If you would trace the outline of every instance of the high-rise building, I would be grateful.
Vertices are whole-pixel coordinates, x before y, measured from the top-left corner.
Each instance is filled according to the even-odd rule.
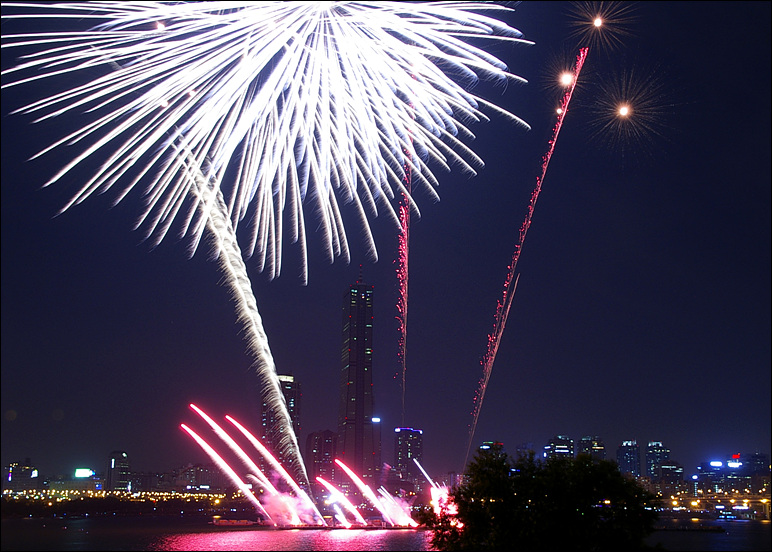
[[[105,481],[106,490],[111,491],[131,491],[131,475],[129,458],[125,451],[114,451],[109,454],[108,464]]]
[[[547,459],[561,457],[574,458],[574,440],[565,435],[555,435],[544,448],[543,458]]]
[[[671,449],[664,447],[661,441],[650,441],[648,443],[645,455],[645,462],[646,466],[645,471],[646,476],[656,480],[657,476],[658,468],[669,461]]]
[[[337,455],[345,464],[366,481],[375,477],[378,468],[377,447],[373,422],[373,379],[372,375],[373,333],[373,286],[363,283],[360,278],[356,284],[350,285],[343,298],[342,315],[342,338],[340,384],[340,397],[338,423],[338,438]]]
[[[336,456],[337,434],[330,430],[326,430],[310,433],[306,440],[306,454],[305,456],[307,473],[310,481],[314,481],[318,475],[328,481],[333,481],[335,472],[336,465],[334,462]]]
[[[420,470],[413,459],[422,462],[423,435],[421,429],[407,428],[395,428],[394,452],[395,460],[394,459],[395,467],[401,478],[410,481],[414,481],[421,476]]]
[[[617,461],[620,471],[624,474],[630,474],[636,477],[641,477],[641,467],[640,450],[636,440],[628,440],[621,443],[617,450]]]
[[[588,455],[597,460],[606,460],[606,449],[603,440],[597,436],[583,436],[580,441],[579,454]]]
[[[3,483],[2,487],[3,491],[18,492],[22,491],[35,490],[41,488],[41,480],[38,469],[33,466],[27,457],[23,463],[17,462],[10,463],[9,465],[5,466]]]
[[[293,473],[293,456],[285,458],[281,453],[280,443],[284,436],[286,429],[283,424],[276,424],[276,412],[264,401],[261,405],[261,442],[266,445],[288,472]],[[285,401],[292,425],[292,429],[296,436],[300,434],[301,426],[300,422],[301,408],[301,384],[291,375],[279,375],[278,377],[282,394]],[[261,469],[268,468],[267,461],[261,458],[260,465]]]

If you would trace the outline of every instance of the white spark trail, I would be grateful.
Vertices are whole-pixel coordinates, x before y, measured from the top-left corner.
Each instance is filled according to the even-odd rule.
[[[349,256],[342,203],[351,203],[372,257],[378,256],[368,219],[382,213],[399,225],[391,199],[404,192],[405,169],[409,167],[415,183],[433,192],[437,181],[428,164],[450,169],[451,164],[472,175],[483,162],[459,137],[474,138],[466,124],[486,120],[485,109],[527,127],[519,118],[468,91],[480,79],[521,82],[502,61],[467,41],[480,38],[529,44],[516,29],[485,13],[508,13],[513,9],[487,2],[239,2],[141,2],[3,3],[3,19],[72,20],[72,30],[4,34],[2,48],[23,48],[28,52],[18,66],[3,71],[3,89],[24,84],[37,85],[44,79],[82,74],[87,80],[33,102],[17,111],[34,114],[42,121],[72,112],[87,112],[92,118],[40,153],[76,144],[78,152],[46,185],[65,179],[78,180],[71,172],[99,153],[101,166],[85,179],[63,211],[93,195],[120,186],[115,202],[121,201],[143,180],[147,204],[138,222],[155,245],[163,240],[175,220],[182,219],[181,234],[191,237],[193,254],[206,225],[189,223],[198,207],[184,202],[193,184],[181,170],[174,148],[190,151],[196,160],[211,159],[206,176],[222,194],[227,216],[235,232],[243,221],[248,227],[245,251],[272,278],[280,274],[284,230],[300,245],[302,280],[307,281],[304,204],[317,213],[328,259]],[[81,20],[95,25],[88,30],[77,29]]]
[[[178,157],[183,164],[183,171],[192,184],[190,190],[202,212],[202,217],[213,238],[213,249],[236,307],[238,321],[244,329],[244,338],[254,359],[254,367],[260,379],[262,396],[268,408],[272,411],[277,422],[284,429],[279,433],[283,436],[278,444],[280,453],[290,462],[298,480],[308,485],[308,478],[297,440],[282,392],[274,362],[242,255],[236,238],[235,231],[227,217],[223,198],[218,189],[205,180],[199,164],[194,164],[184,152],[179,152]],[[224,438],[221,433],[227,435],[221,428],[218,435]],[[197,413],[206,416],[196,408]]]

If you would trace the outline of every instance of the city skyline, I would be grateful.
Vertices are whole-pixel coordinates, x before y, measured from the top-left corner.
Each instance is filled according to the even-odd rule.
[[[598,435],[613,447],[625,440],[662,441],[688,473],[702,461],[736,452],[770,452],[770,94],[769,65],[769,4],[736,2],[730,8],[675,2],[637,5],[632,36],[611,52],[591,49],[557,145],[519,265],[520,281],[478,424],[475,441],[502,441],[512,452],[520,442],[546,443],[553,435]],[[205,250],[188,260],[185,244],[170,240],[153,249],[130,230],[140,208],[128,203],[110,209],[110,198],[99,197],[55,218],[75,183],[39,189],[72,153],[65,150],[34,161],[25,160],[62,135],[60,125],[80,124],[78,117],[33,124],[31,117],[10,113],[42,92],[30,87],[2,90],[2,463],[30,458],[43,472],[100,461],[111,451],[126,450],[140,469],[156,469],[204,456],[177,426],[191,417],[186,406],[193,401],[214,414],[229,414],[258,426],[259,392],[226,289]],[[471,126],[478,138],[471,144],[487,164],[474,179],[455,172],[440,174],[439,203],[417,194],[422,217],[411,225],[406,407],[404,425],[424,430],[424,465],[431,475],[461,470],[485,340],[551,127],[550,64],[564,52],[572,59],[577,45],[568,39],[568,3],[521,3],[506,19],[536,45],[495,45],[495,53],[530,84],[503,88],[480,84],[485,96],[524,118],[533,126],[529,133],[498,120]],[[372,262],[354,225],[350,228],[351,265],[326,263],[313,223],[309,224],[309,284],[300,286],[295,251],[288,245],[282,277],[269,282],[250,260],[247,265],[279,373],[295,376],[303,387],[302,445],[309,433],[337,427],[340,357],[340,296],[361,270],[379,298],[374,308],[374,411],[386,429],[401,426],[395,267],[396,231],[385,217],[372,223],[381,259]],[[606,147],[591,140],[597,85],[614,71],[657,65],[667,109],[649,145],[654,155]],[[3,49],[3,70],[15,64],[14,53]],[[3,33],[26,28],[4,22]],[[681,30],[661,32],[664,20]]]
[[[702,459],[693,467],[685,466],[675,457],[671,457],[672,449],[660,441],[645,441],[638,443],[635,439],[606,444],[601,436],[583,436],[577,443],[568,435],[554,435],[541,446],[523,442],[511,448],[500,442],[482,442],[476,449],[487,449],[496,444],[514,460],[520,455],[534,454],[536,461],[545,461],[554,458],[588,455],[597,460],[612,461],[624,473],[653,480],[659,467],[678,468],[684,483],[707,469],[727,468],[741,469],[745,466],[758,472],[769,468],[769,454],[758,450],[738,452],[732,451]],[[128,451],[113,451],[106,455],[102,464],[71,466],[69,470],[56,470],[50,473],[42,472],[32,458],[26,457],[2,464],[4,469],[10,466],[24,466],[28,470],[33,469],[40,481],[84,478],[89,471],[93,477],[103,478],[107,490],[127,490],[110,482],[117,477],[125,484],[130,474],[138,475],[151,473],[162,474],[204,466],[220,472],[219,467],[208,457],[198,458],[196,462],[186,460],[170,466],[133,469]],[[393,457],[384,460],[397,474],[404,470],[401,478],[426,484],[425,474],[412,462],[412,458],[422,459],[422,429],[396,427],[394,433]],[[325,479],[332,480],[334,443],[338,435],[330,429],[309,434],[302,452],[310,476],[322,475]],[[444,481],[450,475],[460,476],[460,472],[451,471],[429,475],[436,481]],[[219,478],[225,486],[233,484],[222,472]],[[592,445],[584,451],[581,445],[586,441]],[[400,439],[400,432],[409,434]]]

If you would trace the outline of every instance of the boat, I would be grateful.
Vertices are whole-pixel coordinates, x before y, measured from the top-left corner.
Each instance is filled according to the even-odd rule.
[[[252,526],[261,525],[261,522],[252,520],[244,519],[226,519],[219,516],[214,516],[212,524],[218,526]]]

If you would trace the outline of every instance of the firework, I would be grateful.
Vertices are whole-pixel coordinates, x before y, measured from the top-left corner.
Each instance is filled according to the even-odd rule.
[[[159,244],[176,223],[179,235],[190,239],[190,255],[195,253],[205,230],[213,232],[215,252],[230,284],[270,404],[291,429],[275,377],[276,371],[241,256],[256,257],[259,269],[272,278],[280,274],[284,231],[300,246],[302,280],[307,282],[305,206],[318,215],[327,257],[350,257],[340,203],[352,203],[362,225],[370,253],[378,258],[367,218],[382,211],[400,225],[391,200],[399,196],[418,213],[405,183],[421,185],[433,194],[437,181],[428,164],[449,169],[452,163],[473,174],[482,161],[458,137],[474,137],[467,124],[488,119],[482,109],[495,112],[527,127],[519,118],[466,90],[480,78],[523,81],[508,71],[504,63],[466,40],[474,37],[525,43],[520,32],[484,12],[512,10],[491,3],[315,2],[127,2],[3,4],[3,20],[30,18],[93,23],[92,28],[4,35],[3,48],[33,49],[18,66],[3,71],[3,87],[41,84],[41,80],[65,76],[69,87],[17,110],[46,121],[71,112],[86,112],[91,119],[35,155],[72,145],[80,152],[45,184],[71,179],[84,182],[60,211],[66,211],[96,193],[113,191],[116,204],[142,186],[145,206],[135,225],[153,245]],[[296,470],[304,471],[293,431],[283,432]],[[92,159],[101,164],[88,179],[79,179],[74,171]],[[246,247],[239,248],[235,233],[246,218]],[[74,74],[91,80],[71,87]]]
[[[624,39],[632,34],[630,28],[636,17],[634,3],[614,1],[590,1],[588,2],[572,2],[570,12],[572,29],[569,36],[578,40],[581,46],[591,48],[595,50],[613,50],[621,46]]]
[[[433,191],[436,179],[427,162],[447,168],[453,163],[472,173],[481,160],[459,140],[458,135],[473,136],[465,124],[486,119],[481,109],[490,109],[524,125],[517,117],[466,91],[464,87],[481,78],[516,79],[501,61],[465,41],[471,37],[524,42],[519,32],[500,21],[477,12],[510,9],[489,3],[315,2],[242,2],[123,2],[40,4],[4,4],[4,9],[19,11],[2,17],[75,18],[96,23],[90,30],[6,35],[2,47],[30,47],[38,50],[17,67],[3,71],[5,88],[60,75],[110,69],[87,82],[32,103],[20,110],[46,120],[74,110],[91,112],[94,119],[40,153],[75,143],[83,150],[46,184],[60,181],[84,161],[102,152],[110,155],[61,210],[121,184],[115,202],[123,200],[140,181],[146,182],[146,207],[138,223],[153,243],[160,243],[176,219],[182,235],[192,237],[191,255],[205,228],[205,221],[192,222],[199,204],[188,201],[191,183],[180,171],[182,161],[170,152],[173,144],[189,152],[223,194],[233,228],[248,220],[245,254],[258,257],[260,269],[272,277],[279,274],[285,218],[292,241],[299,241],[305,257],[304,204],[307,200],[321,219],[324,246],[329,258],[349,255],[339,201],[355,203],[371,255],[377,256],[367,219],[381,210],[399,223],[390,200],[404,191],[405,168],[409,167],[412,182]]]
[[[280,453],[288,460],[297,477],[307,486],[308,479],[289,413],[283,396],[274,361],[264,329],[250,281],[233,226],[227,216],[223,197],[219,189],[213,187],[211,181],[206,179],[202,170],[192,161],[188,152],[177,151],[177,157],[187,162],[183,167],[183,173],[191,183],[191,193],[205,214],[199,215],[204,219],[212,237],[212,245],[226,284],[236,307],[237,319],[242,325],[247,346],[254,359],[254,367],[261,383],[261,395],[263,402],[272,413],[272,418],[278,429],[272,433],[282,436],[277,445]]]
[[[231,416],[225,416],[256,449],[278,476],[288,483],[293,494],[280,492],[271,485],[253,460],[231,436],[200,408],[191,403],[190,407],[203,419],[216,435],[249,471],[245,477],[267,491],[258,496],[214,447],[185,424],[181,424],[181,428],[188,433],[266,519],[272,520],[274,525],[291,526],[305,525],[322,526],[326,525],[322,516],[307,494],[302,490],[275,458],[253,434]],[[390,495],[382,487],[378,490],[380,498],[352,471],[342,461],[335,459],[338,466],[345,471],[361,492],[381,514],[386,522],[393,526],[417,527],[417,523],[410,517],[408,507],[402,500]],[[353,526],[346,519],[338,504],[342,505],[354,518],[358,526],[368,525],[366,520],[339,489],[321,477],[315,479],[330,493],[326,503],[332,506],[341,524],[347,527]]]
[[[517,286],[516,270],[518,261],[523,247],[527,232],[530,227],[534,211],[551,158],[578,79],[588,52],[588,48],[581,48],[576,58],[572,74],[573,78],[566,80],[567,87],[558,110],[556,122],[549,142],[547,151],[542,159],[541,172],[531,196],[525,219],[520,228],[518,241],[515,247],[512,259],[508,267],[508,273],[504,283],[501,301],[497,302],[493,331],[488,336],[487,349],[482,361],[483,375],[479,383],[475,397],[472,415],[473,419],[470,425],[469,438],[464,463],[466,465],[482,404],[498,349]]]
[[[254,461],[234,439],[200,408],[191,403],[190,408],[196,412],[225,444],[228,448],[249,471],[245,476],[267,491],[259,501],[255,494],[239,476],[234,468],[205,440],[184,424],[180,426],[188,433],[252,503],[263,514],[275,524],[290,525],[308,524],[313,525],[324,525],[323,518],[309,497],[298,486],[265,447],[240,424],[230,416],[225,417],[240,430],[257,449],[261,456],[266,459],[277,475],[285,479],[293,490],[294,495],[279,492],[269,481]]]
[[[397,266],[396,272],[398,285],[397,316],[398,326],[398,360],[401,371],[401,380],[400,384],[402,412],[401,423],[405,424],[406,373],[407,367],[407,325],[408,303],[409,263],[410,215],[409,195],[411,185],[410,170],[406,166],[406,177],[405,181],[407,193],[401,196],[398,207],[399,217],[401,230],[398,235],[398,245],[396,262]]]
[[[377,497],[370,487],[363,482],[361,478],[356,475],[348,466],[338,459],[335,459],[335,463],[346,473],[359,490],[362,495],[369,500],[374,507],[379,510],[385,521],[394,527],[395,523],[389,516],[386,508]]]
[[[665,80],[658,70],[638,67],[609,72],[602,78],[598,79],[598,91],[594,101],[589,108],[592,117],[590,121],[591,132],[590,137],[609,149],[623,157],[631,153],[645,157],[653,157],[657,140],[665,135],[665,129],[674,106],[665,84]]]
[[[218,467],[222,470],[244,495],[256,508],[262,514],[269,520],[271,517],[262,505],[256,498],[247,485],[214,449],[203,439],[199,436],[191,429],[184,424],[179,426],[192,437],[202,448]]]
[[[360,525],[367,525],[366,521],[341,491],[336,488],[330,483],[318,475],[315,479],[326,488],[330,494],[329,500],[332,502],[337,502],[343,505],[355,518]],[[345,521],[345,516],[343,516],[341,511],[341,516]]]

